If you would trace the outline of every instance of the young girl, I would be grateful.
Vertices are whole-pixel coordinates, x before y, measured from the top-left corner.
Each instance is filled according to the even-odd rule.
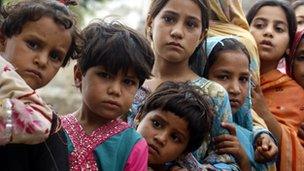
[[[45,140],[48,136],[55,132],[51,132],[52,111],[35,92],[35,90],[44,86],[53,78],[61,66],[65,66],[68,61],[73,54],[75,44],[74,40],[75,36],[72,18],[66,7],[58,3],[44,2],[45,3],[31,2],[22,2],[17,4],[4,7],[1,11],[2,20],[0,37],[1,45],[1,69],[0,86],[1,84],[0,97],[2,105],[0,119],[0,144],[15,143],[37,144]],[[37,27],[42,24],[47,25],[46,28],[52,27],[52,29],[48,29]],[[45,35],[51,35],[58,34],[54,36],[45,37]],[[64,37],[60,44],[57,43]],[[52,130],[57,132],[58,130]]]
[[[304,170],[304,165],[303,158],[304,150],[297,135],[298,128],[300,127],[300,123],[304,120],[303,110],[304,102],[304,90],[293,80],[285,74],[283,74],[276,69],[281,58],[285,57],[291,46],[296,30],[296,20],[292,9],[288,4],[283,1],[265,0],[256,3],[249,11],[247,15],[247,19],[250,25],[250,30],[253,35],[254,36],[258,46],[261,63],[261,86],[257,85],[254,93],[253,94],[253,105],[255,110],[265,121],[269,129],[276,137],[279,141],[280,153],[280,159],[278,162],[279,170],[288,170],[292,167],[292,170]]]
[[[155,60],[152,70],[153,77],[145,82],[136,95],[128,121],[132,124],[137,111],[138,107],[148,94],[152,93],[158,85],[165,81],[184,82],[189,81],[193,84],[199,86],[202,93],[211,96],[215,110],[215,115],[210,135],[212,138],[219,135],[229,133],[219,125],[223,121],[232,122],[232,116],[227,93],[224,88],[216,83],[209,81],[202,77],[202,67],[201,48],[208,26],[208,4],[206,1],[196,0],[155,0],[151,2],[146,23],[146,33],[152,44],[155,56]],[[202,162],[213,165],[212,167],[218,169],[238,169],[233,157],[225,154],[221,155],[217,155],[213,149],[213,144],[209,144],[211,139],[204,141],[200,148],[196,153],[197,159]],[[191,170],[195,170],[191,166],[187,166]]]
[[[84,47],[79,56],[78,63],[74,68],[74,78],[75,84],[81,91],[83,98],[81,107],[76,111],[63,117],[62,122],[68,137],[69,164],[71,170],[105,170],[109,171],[124,170],[139,170],[143,171],[147,169],[148,150],[146,142],[134,129],[129,127],[126,123],[117,118],[126,113],[129,109],[137,89],[141,86],[144,80],[150,76],[150,70],[152,65],[153,53],[147,41],[134,31],[116,22],[106,23],[100,21],[88,25],[82,32],[85,42]]]
[[[303,88],[304,88],[304,35],[304,30],[297,32],[294,40],[293,43],[291,50],[289,54],[287,65],[287,74],[292,78]]]
[[[297,31],[300,31],[304,29],[304,0],[298,0],[294,2],[293,1],[292,6],[295,12],[297,23]]]
[[[1,9],[1,29],[0,38],[1,42],[0,73],[0,95],[1,101],[6,99],[3,104],[6,111],[1,112],[1,138],[2,144],[11,143],[4,146],[0,146],[0,153],[1,169],[6,170],[68,170],[66,166],[65,155],[64,135],[59,121],[55,114],[42,100],[35,92],[35,90],[47,84],[55,75],[60,68],[65,66],[74,55],[79,47],[76,43],[79,38],[72,13],[62,4],[54,1],[26,1],[15,4],[10,4]],[[36,145],[11,144],[17,143],[38,144]],[[2,117],[4,113],[7,117]]]
[[[265,129],[256,126],[252,128],[251,111],[251,106],[247,104],[246,99],[250,98],[248,94],[250,86],[249,84],[250,78],[250,71],[249,67],[250,63],[250,56],[245,46],[238,41],[238,37],[230,37],[218,36],[207,39],[207,62],[204,70],[204,74],[207,78],[220,84],[227,90],[236,127],[228,124],[223,125],[232,132],[234,132],[234,135],[229,135],[226,137],[216,137],[216,142],[218,142],[219,151],[233,154],[241,167],[241,170],[247,170],[250,168],[250,164],[256,170],[266,170],[268,166],[257,163],[256,160],[263,163],[269,162],[274,160],[278,151],[278,149],[274,143],[271,133]],[[231,145],[223,145],[228,142]]]
[[[303,88],[304,88],[304,30],[297,32],[290,52],[287,64],[287,74],[292,78]],[[298,132],[298,136],[303,140],[301,142],[303,146],[304,144],[304,121],[302,121],[302,123]]]
[[[164,82],[151,94],[147,97],[136,118],[137,131],[145,138],[149,146],[149,166],[154,170],[160,171],[163,170],[167,170],[170,165],[168,163],[176,160],[180,156],[196,150],[201,145],[202,141],[206,139],[211,128],[213,116],[213,112],[209,98],[200,94],[198,88],[187,83]]]

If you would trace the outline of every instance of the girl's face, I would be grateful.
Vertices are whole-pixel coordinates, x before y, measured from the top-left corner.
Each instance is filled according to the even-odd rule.
[[[156,57],[160,57],[164,59],[169,62],[177,63],[184,62],[188,64],[188,60],[193,53],[195,49],[203,39],[204,35],[202,31],[202,20],[200,7],[196,3],[191,0],[169,0],[168,2],[154,18],[148,17],[148,30],[151,29],[154,52]]]
[[[296,82],[301,86],[304,88],[304,40],[303,37],[296,51],[294,59],[293,68],[293,73],[292,73]]]
[[[188,123],[183,119],[170,112],[161,110],[153,110],[146,114],[142,119],[138,125],[137,130],[146,140],[148,144],[149,150],[149,158],[148,156],[150,166],[155,165],[161,165],[167,162],[174,160],[182,154],[186,148],[189,140]]]
[[[300,31],[304,29],[304,5],[300,5],[302,6],[298,6],[295,10],[295,12],[297,23],[297,31]]]
[[[226,89],[228,93],[232,111],[235,114],[243,104],[246,98],[248,91],[248,86],[250,74],[249,71],[249,61],[247,56],[243,52],[237,51],[223,51],[217,54],[217,58],[213,65],[210,68],[208,76],[208,79],[212,80],[222,85]]]
[[[287,49],[289,45],[289,31],[287,19],[283,9],[281,7],[273,6],[264,6],[259,10],[253,19],[250,27],[250,31],[254,37],[257,43],[261,62],[262,66],[267,66],[272,68],[270,69],[275,69],[278,63],[283,56]]]
[[[71,44],[71,37],[70,30],[66,29],[62,26],[55,23],[54,19],[47,17],[43,17],[38,20],[33,22],[29,21],[23,25],[21,33],[13,36],[9,38],[5,38],[4,43],[4,50],[3,57],[12,64],[16,68],[16,72],[21,76],[32,89],[37,89],[46,85],[53,78],[60,68],[65,57],[68,51]]]

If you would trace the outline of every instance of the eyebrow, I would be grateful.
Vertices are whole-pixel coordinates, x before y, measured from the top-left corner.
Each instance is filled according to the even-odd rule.
[[[174,10],[165,10],[164,13],[168,13],[175,16],[179,16],[179,14],[178,13],[173,11]],[[196,21],[201,22],[201,20],[200,19],[196,17],[191,15],[187,15],[187,18],[189,18],[193,20],[198,20]]]
[[[181,131],[178,129],[174,128],[173,130],[182,136],[183,139],[186,139],[186,132]],[[160,114],[154,116],[156,117],[156,118],[161,120],[162,123],[166,125],[168,125],[168,122],[164,119],[163,118]],[[175,116],[177,116],[176,114]]]
[[[225,69],[220,69],[218,70],[217,71],[217,72],[221,72],[226,74],[230,74],[232,73]]]
[[[282,24],[286,26],[289,25],[287,23],[281,20],[274,20],[274,22],[278,24]],[[260,20],[264,22],[265,22],[269,21],[265,18],[259,17],[253,20],[255,21]]]
[[[32,39],[38,43],[44,46],[46,44],[45,41],[42,36],[36,35],[38,34],[31,34],[33,33],[26,35],[26,37],[24,38],[28,39]]]
[[[250,76],[250,73],[248,72],[243,72],[239,75],[246,76]]]
[[[34,33],[28,33],[25,37],[25,39],[32,39],[38,43],[42,46],[43,46],[47,45],[46,40],[45,41],[44,37]],[[68,51],[64,52],[66,51],[61,47],[55,47],[57,48],[53,49],[55,51],[62,54],[62,55],[66,53],[68,53]]]

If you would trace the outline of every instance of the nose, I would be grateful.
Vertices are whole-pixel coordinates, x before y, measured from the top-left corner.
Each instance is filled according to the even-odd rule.
[[[122,87],[120,86],[122,86],[119,80],[112,80],[112,82],[109,86],[107,91],[109,95],[111,95],[117,97],[121,96]]]
[[[177,22],[173,27],[170,34],[172,38],[173,37],[175,39],[181,39],[183,37],[184,33],[183,28],[183,24],[181,22]]]
[[[167,135],[166,131],[159,131],[154,137],[155,141],[162,147],[164,147],[166,145],[167,141]]]
[[[269,25],[265,28],[263,36],[266,37],[271,37],[272,39],[273,35],[273,27],[270,25]]]
[[[235,96],[241,94],[241,90],[240,85],[238,80],[234,80],[231,82],[230,83],[227,90],[230,96],[231,95]]]
[[[33,61],[35,65],[39,66],[38,67],[42,68],[46,66],[48,62],[48,53],[44,52],[40,52],[42,53],[37,54],[35,57]]]

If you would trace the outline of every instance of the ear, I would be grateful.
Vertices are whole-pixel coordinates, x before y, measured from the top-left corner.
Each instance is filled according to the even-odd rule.
[[[74,67],[74,82],[76,87],[81,89],[82,81],[82,73],[80,68],[78,64],[77,63]]]

